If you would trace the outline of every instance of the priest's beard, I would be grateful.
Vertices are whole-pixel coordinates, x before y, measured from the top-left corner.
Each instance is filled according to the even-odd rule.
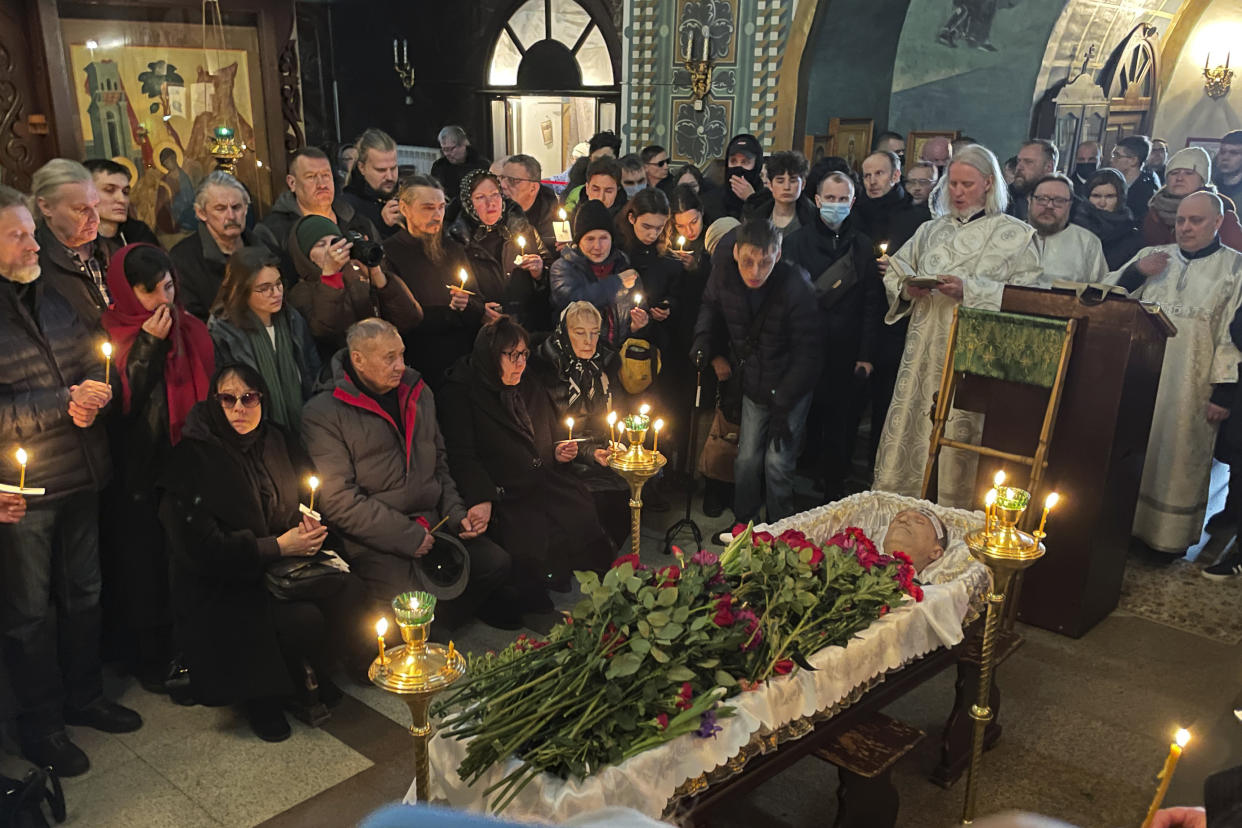
[[[438,264],[444,259],[445,253],[445,249],[443,239],[440,232],[435,232],[428,234],[424,234],[420,232],[413,236],[420,241],[429,260],[434,263]]]
[[[985,209],[985,205],[973,205],[960,210],[950,204],[949,211],[949,215],[961,221],[966,221],[978,213]]]
[[[5,274],[5,278],[12,282],[19,284],[28,284],[35,281],[41,274],[41,267],[38,263],[30,265],[17,267],[10,274]]]

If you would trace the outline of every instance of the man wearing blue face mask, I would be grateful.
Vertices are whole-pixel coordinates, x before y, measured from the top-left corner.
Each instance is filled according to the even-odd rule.
[[[809,451],[818,447],[827,503],[844,497],[863,398],[856,386],[871,377],[885,312],[883,287],[871,240],[861,232],[851,212],[856,197],[853,181],[843,173],[833,171],[820,182],[815,198],[818,218],[792,234],[783,245],[786,258],[809,273],[817,300],[821,328],[824,332],[822,366],[808,422],[816,425],[809,436]]]

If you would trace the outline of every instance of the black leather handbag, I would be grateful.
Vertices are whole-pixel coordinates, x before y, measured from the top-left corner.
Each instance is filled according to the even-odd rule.
[[[42,806],[46,803],[52,818],[57,824],[66,820],[66,809],[63,791],[58,776],[49,768],[33,768],[20,780],[0,775],[0,826],[7,828],[47,828],[49,824]]]
[[[269,564],[266,570],[266,582],[269,592],[278,600],[317,600],[330,597],[340,590],[349,575],[329,563],[331,557],[322,550],[309,557],[288,557]]]

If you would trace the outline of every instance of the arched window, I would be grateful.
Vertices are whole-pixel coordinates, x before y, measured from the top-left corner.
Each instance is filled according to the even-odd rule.
[[[594,87],[611,87],[617,84],[611,58],[605,38],[587,10],[575,0],[526,0],[509,19],[501,31],[493,48],[488,74],[489,86],[549,90],[569,90]]]

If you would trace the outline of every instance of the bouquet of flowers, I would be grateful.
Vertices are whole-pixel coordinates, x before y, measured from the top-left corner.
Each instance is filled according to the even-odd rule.
[[[907,595],[922,600],[908,557],[882,555],[860,529],[849,528],[820,547],[793,529],[776,536],[738,525],[733,542],[720,557],[703,549],[688,558],[675,549],[678,563],[648,569],[633,554],[620,557],[606,573],[577,572],[582,598],[569,617],[541,640],[522,635],[504,651],[471,658],[468,676],[435,704],[446,737],[471,740],[457,774],[472,785],[492,766],[516,756],[522,764],[484,792],[493,811],[500,812],[540,772],[576,779],[687,734],[710,739],[720,728],[716,721],[734,712],[720,701],[799,667],[812,670],[806,656],[826,646],[843,645]]]

